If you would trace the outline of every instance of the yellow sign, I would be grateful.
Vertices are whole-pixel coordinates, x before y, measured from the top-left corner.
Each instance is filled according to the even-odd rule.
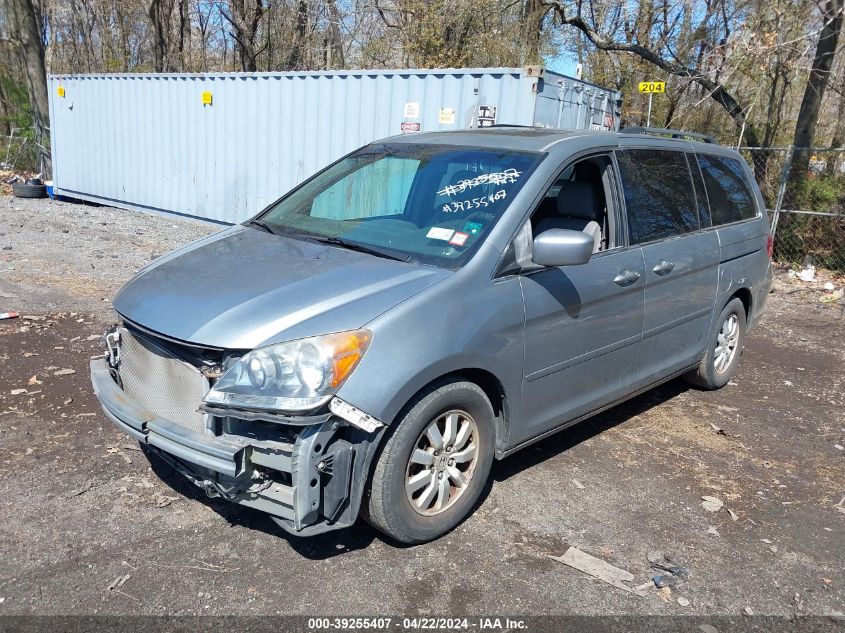
[[[211,105],[212,103],[212,93],[209,91],[203,91],[201,95],[202,103],[204,105]]]
[[[666,85],[665,82],[660,82],[651,81],[647,82],[641,82],[638,84],[639,92],[642,93],[665,93],[665,89]]]
[[[455,123],[455,109],[448,107],[443,107],[439,109],[438,123],[445,125],[451,125]]]
[[[65,97],[65,89],[64,87],[60,85],[57,89],[57,93],[59,97]]]

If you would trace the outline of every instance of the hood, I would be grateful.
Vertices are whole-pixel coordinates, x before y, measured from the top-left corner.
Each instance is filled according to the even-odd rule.
[[[250,349],[266,344],[358,328],[397,304],[451,274],[448,270],[396,261],[331,246],[284,237],[241,226],[202,240],[152,263],[122,288],[114,299],[114,308],[126,319],[160,334],[201,345],[234,349]]]

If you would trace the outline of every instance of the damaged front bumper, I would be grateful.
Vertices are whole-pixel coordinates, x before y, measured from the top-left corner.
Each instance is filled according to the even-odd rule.
[[[117,376],[106,358],[93,358],[90,364],[92,385],[105,414],[123,431],[149,447],[156,454],[212,497],[222,497],[230,501],[268,513],[284,530],[301,535],[314,534],[351,525],[356,520],[367,472],[378,434],[349,426],[341,418],[328,414],[308,419],[299,418],[296,425],[213,416],[209,416],[209,427],[205,434],[196,433],[149,411],[130,398],[117,382]]]

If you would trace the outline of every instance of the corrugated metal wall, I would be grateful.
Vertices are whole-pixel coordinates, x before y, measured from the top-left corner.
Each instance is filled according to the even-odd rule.
[[[373,140],[402,133],[403,126],[428,131],[477,127],[479,106],[495,106],[497,123],[589,128],[598,120],[613,127],[618,119],[615,93],[546,71],[542,82],[520,69],[500,69],[364,71],[185,75],[159,74],[49,76],[54,187],[59,194],[125,207],[185,214],[221,222],[239,222],[251,216],[310,175],[346,153]],[[604,100],[585,100],[587,89],[614,95]],[[203,104],[203,93],[211,93],[211,104]]]

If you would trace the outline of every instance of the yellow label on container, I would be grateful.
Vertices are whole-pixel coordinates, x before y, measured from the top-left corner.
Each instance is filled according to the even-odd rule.
[[[209,91],[203,91],[201,95],[202,103],[204,105],[211,105],[212,103],[212,93]]]
[[[455,112],[454,108],[443,107],[439,109],[438,123],[448,125],[454,124],[455,120]]]
[[[647,82],[641,82],[638,84],[639,92],[642,93],[665,93],[665,82],[660,82],[651,81]]]
[[[59,97],[65,97],[65,89],[64,87],[60,85],[57,89],[57,93]]]

